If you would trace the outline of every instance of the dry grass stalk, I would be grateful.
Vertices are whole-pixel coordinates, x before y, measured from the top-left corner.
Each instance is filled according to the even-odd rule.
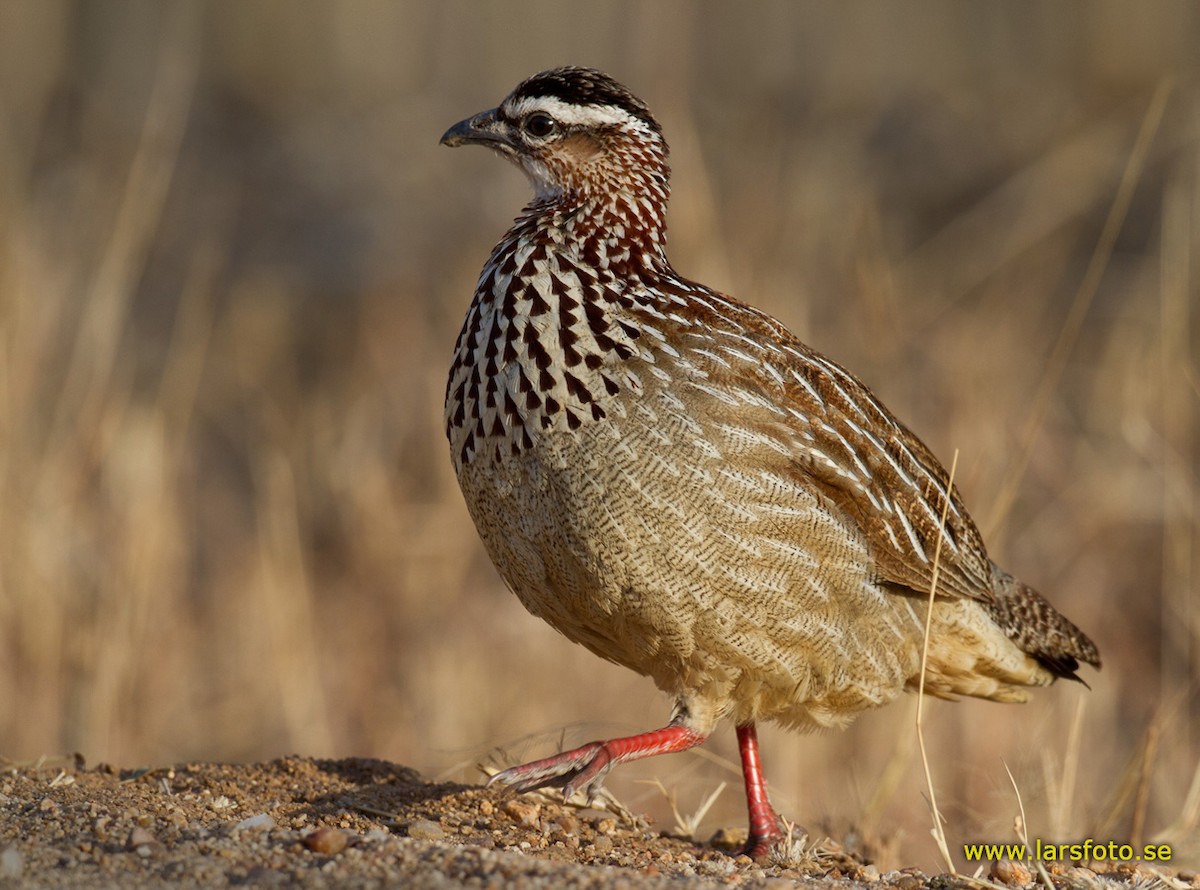
[[[938,807],[933,779],[925,744],[923,728],[923,710],[926,670],[928,658],[932,620],[936,599],[937,584],[939,576],[941,545],[944,536],[940,533],[945,523],[950,503],[949,494],[953,489],[959,451],[955,448],[946,488],[947,496],[943,504],[939,524],[939,533],[935,549],[923,641],[915,726],[918,745],[925,777],[927,794],[933,820],[931,831],[948,873],[957,873],[944,832],[944,820]]]
[[[1129,834],[1130,844],[1140,848],[1145,831],[1145,824],[1150,792],[1150,783],[1161,738],[1164,720],[1153,720],[1146,732],[1145,745],[1138,775],[1131,816]]]
[[[790,869],[821,873],[827,870],[822,861],[829,858],[825,853],[825,845],[829,843],[828,837],[821,841],[810,840],[809,834],[792,821],[783,819],[786,832],[783,838],[772,847],[768,859],[771,864],[779,868]]]
[[[1195,838],[1200,828],[1200,762],[1198,762],[1193,774],[1185,800],[1178,817],[1161,832],[1156,835],[1154,841],[1161,843],[1170,843],[1178,845],[1186,840]]]
[[[1055,780],[1052,751],[1048,748],[1043,751],[1043,776],[1049,798],[1050,824],[1054,838],[1074,837],[1072,813],[1072,807],[1075,800],[1077,780],[1081,755],[1082,734],[1087,698],[1081,695],[1077,701],[1068,733],[1061,774]]]
[[[1016,796],[1019,810],[1019,814],[1015,822],[1015,830],[1018,838],[1028,851],[1029,842],[1025,809],[1021,793],[1015,778],[1005,762],[1004,767]],[[1033,861],[1046,890],[1056,890],[1041,860],[1035,858]]]
[[[728,785],[723,781],[706,796],[692,814],[684,816],[678,807],[677,794],[673,788],[669,790],[660,779],[656,777],[650,780],[642,780],[641,784],[648,784],[657,789],[666,801],[671,811],[675,827],[675,833],[684,838],[691,840],[695,840],[700,824],[720,795]]]

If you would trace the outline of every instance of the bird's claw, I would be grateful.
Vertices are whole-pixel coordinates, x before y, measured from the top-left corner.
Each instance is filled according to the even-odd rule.
[[[570,799],[576,792],[585,791],[589,805],[601,789],[605,776],[615,763],[614,759],[604,743],[596,742],[543,759],[511,767],[495,774],[488,780],[488,785],[501,784],[509,787],[518,792],[524,792],[550,787],[560,787],[565,800]]]

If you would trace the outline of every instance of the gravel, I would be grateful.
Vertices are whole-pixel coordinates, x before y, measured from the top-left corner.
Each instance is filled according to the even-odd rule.
[[[425,782],[409,768],[373,759],[317,760],[293,756],[263,764],[233,765],[196,763],[155,770],[118,770],[103,765],[89,769],[80,761],[5,768],[0,774],[0,888],[193,887],[322,887],[501,888],[511,885],[538,888],[771,888],[794,887],[956,890],[971,885],[957,876],[927,876],[913,869],[883,874],[827,841],[816,850],[801,846],[788,868],[757,864],[722,842],[697,843],[658,834],[628,814],[582,810],[536,794],[512,797],[497,789]],[[1063,876],[1063,886],[1131,886],[1153,876],[1144,869],[1125,868],[1100,876],[1081,868]],[[993,878],[1021,876],[1019,870],[1002,871]],[[1173,886],[1189,886],[1176,875]]]

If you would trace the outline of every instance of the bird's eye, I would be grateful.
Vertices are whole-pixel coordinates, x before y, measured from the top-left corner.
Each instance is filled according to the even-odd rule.
[[[541,113],[535,113],[526,118],[524,125],[524,129],[532,136],[539,138],[544,138],[550,135],[555,130],[557,125],[555,120],[547,114]]]

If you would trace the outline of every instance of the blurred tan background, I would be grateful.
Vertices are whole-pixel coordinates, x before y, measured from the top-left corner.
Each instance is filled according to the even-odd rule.
[[[477,781],[476,762],[543,755],[558,745],[662,725],[670,706],[648,682],[566,643],[504,590],[481,549],[450,472],[440,408],[451,348],[483,259],[529,193],[521,175],[485,152],[438,149],[445,127],[496,102],[526,74],[560,63],[605,67],[651,104],[673,145],[672,259],[681,271],[763,307],[862,377],[947,462],[959,450],[958,482],[998,561],[1045,593],[1099,642],[1105,670],[1040,693],[1030,706],[933,702],[925,713],[936,784],[952,842],[1011,839],[1017,805],[1005,764],[1019,785],[1033,837],[1176,841],[1180,860],[1200,862],[1200,605],[1200,376],[1197,371],[1200,250],[1200,6],[1186,3],[709,3],[229,2],[208,4],[14,0],[0,4],[0,755],[15,761],[74,751],[127,766],[301,754],[383,756],[442,778]],[[936,865],[908,699],[835,735],[802,737],[764,728],[764,760],[780,808],[809,827],[866,844],[886,864]],[[698,834],[745,822],[732,732],[725,727],[703,751],[621,768],[609,784],[631,807],[672,823],[659,779],[687,816],[726,781]]]

